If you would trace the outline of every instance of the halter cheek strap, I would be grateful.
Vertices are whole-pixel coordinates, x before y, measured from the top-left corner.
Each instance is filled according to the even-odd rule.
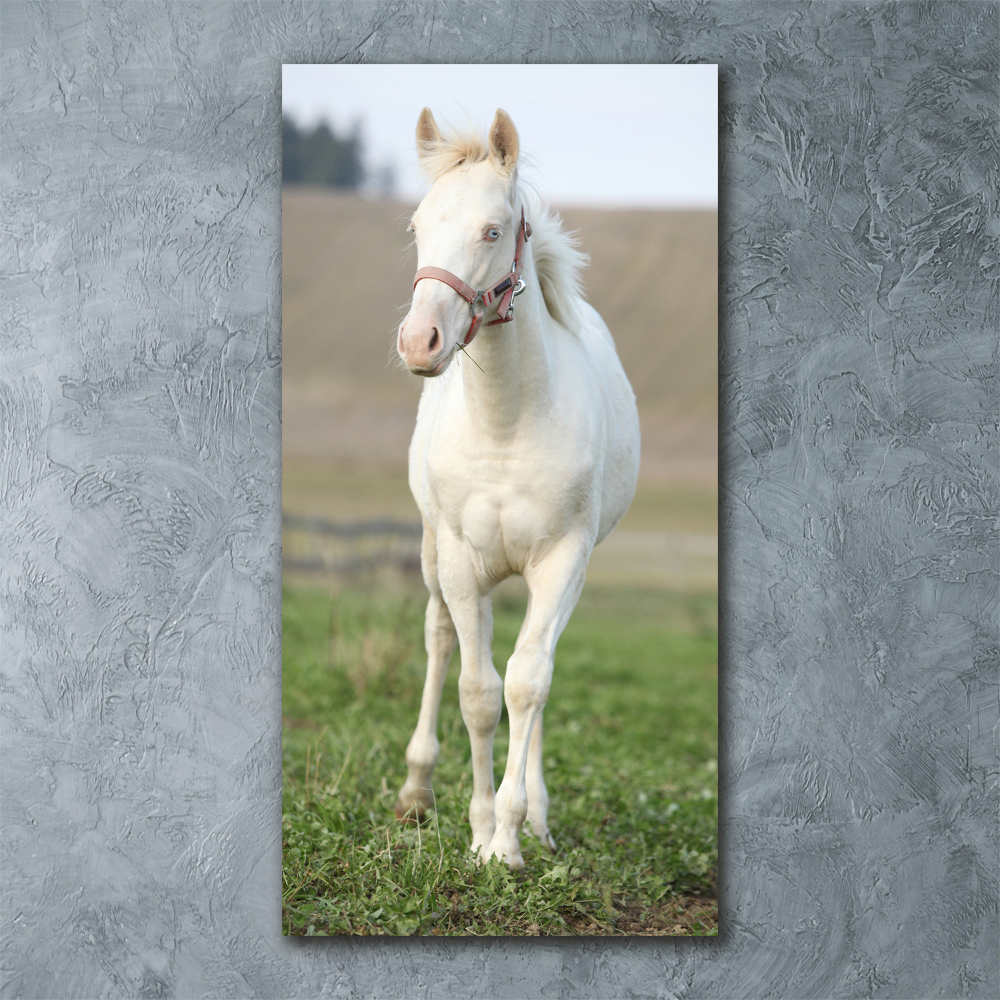
[[[484,314],[494,301],[498,300],[497,317],[484,325],[491,326],[507,323],[514,319],[513,298],[524,290],[524,283],[521,278],[523,248],[531,235],[531,226],[525,220],[523,206],[512,270],[496,284],[485,290],[477,290],[452,273],[442,268],[431,266],[420,268],[416,273],[413,288],[421,280],[429,278],[441,281],[450,286],[469,303],[472,311],[472,321],[461,346],[467,346],[473,339],[482,323]],[[476,310],[480,302],[483,306]]]

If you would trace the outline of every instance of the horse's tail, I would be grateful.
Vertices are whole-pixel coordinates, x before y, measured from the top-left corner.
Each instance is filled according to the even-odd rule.
[[[578,330],[582,323],[580,304],[582,297],[582,270],[589,262],[589,257],[578,249],[580,241],[576,234],[564,230],[559,216],[553,209],[543,204],[535,192],[528,188],[522,188],[521,193],[528,219],[532,227],[531,246],[535,270],[548,312],[557,321],[572,332]]]

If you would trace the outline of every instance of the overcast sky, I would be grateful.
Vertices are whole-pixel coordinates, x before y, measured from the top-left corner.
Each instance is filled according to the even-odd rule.
[[[498,106],[509,112],[519,133],[522,153],[530,158],[530,168],[523,171],[546,200],[560,205],[713,207],[717,206],[718,78],[716,65],[448,65],[283,65],[283,111],[300,126],[313,127],[323,119],[340,135],[359,123],[368,168],[393,168],[397,196],[417,200],[427,188],[417,170],[414,133],[420,109],[429,105],[439,124],[472,122],[485,132]]]

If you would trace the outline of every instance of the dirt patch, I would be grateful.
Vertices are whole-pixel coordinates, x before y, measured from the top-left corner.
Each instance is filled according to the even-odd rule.
[[[600,922],[581,912],[563,912],[561,916],[572,934],[583,936],[705,936],[718,931],[718,899],[713,897],[680,896],[663,903],[648,905],[635,900],[614,899],[615,915],[612,923]],[[462,933],[455,927],[461,927],[461,897],[455,892],[451,897],[452,909],[448,915],[451,928],[435,927],[430,934],[439,935]],[[519,923],[515,921],[508,932],[513,936],[547,936],[538,923]]]
[[[576,934],[592,936],[704,936],[718,929],[718,901],[713,898],[684,896],[662,904],[646,905],[634,900],[615,901],[617,915],[611,927],[597,924],[593,921],[580,915],[575,918],[567,918],[567,922]]]

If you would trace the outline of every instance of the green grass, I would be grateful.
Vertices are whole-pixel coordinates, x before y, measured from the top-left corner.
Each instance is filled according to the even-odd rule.
[[[715,595],[587,588],[557,650],[554,681],[545,714],[545,772],[551,800],[549,824],[560,850],[552,856],[526,831],[521,836],[526,869],[514,874],[496,862],[478,868],[469,858],[470,751],[457,696],[458,654],[452,661],[441,710],[441,755],[434,782],[438,810],[420,827],[399,824],[392,815],[396,794],[405,776],[404,751],[416,720],[424,671],[422,591],[407,587],[340,590],[285,586],[283,613],[283,929],[286,934],[421,934],[474,935],[675,933],[709,935],[717,931],[717,643]],[[494,661],[502,674],[525,610],[522,593],[504,589],[495,599]],[[496,735],[495,773],[502,775],[507,741],[506,715]]]

